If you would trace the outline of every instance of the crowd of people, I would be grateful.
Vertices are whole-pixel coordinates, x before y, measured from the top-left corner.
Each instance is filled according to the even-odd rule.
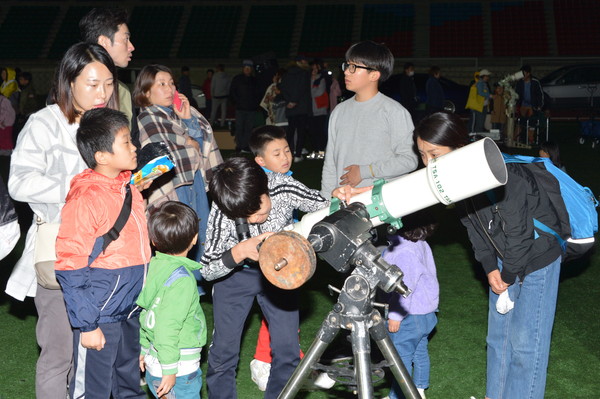
[[[236,398],[236,373],[245,321],[256,298],[264,316],[250,373],[266,398],[277,398],[300,361],[298,290],[283,290],[267,282],[258,265],[258,245],[293,222],[295,211],[312,212],[329,206],[332,197],[347,201],[354,195],[370,190],[377,179],[393,179],[414,171],[418,166],[468,144],[470,131],[458,117],[444,112],[440,67],[431,66],[426,111],[415,127],[416,95],[410,62],[404,66],[402,103],[381,94],[379,87],[393,72],[394,57],[386,46],[369,41],[355,43],[347,50],[342,67],[345,90],[355,94],[338,104],[341,88],[322,61],[297,57],[286,69],[277,70],[265,91],[259,89],[251,60],[243,60],[242,73],[230,79],[221,64],[207,74],[203,87],[211,93],[209,119],[193,107],[187,68],[183,69],[177,92],[173,72],[166,65],[145,65],[136,80],[132,94],[117,78],[117,68],[127,67],[134,50],[125,12],[117,8],[95,8],[80,20],[82,41],[70,47],[58,65],[49,104],[37,112],[32,106],[31,74],[21,72],[17,89],[15,70],[2,70],[1,121],[6,121],[3,100],[12,101],[14,92],[20,92],[19,112],[26,120],[11,155],[8,192],[13,199],[29,204],[34,214],[22,254],[9,279],[5,292],[20,301],[33,296],[38,315],[36,338],[41,349],[36,368],[36,395],[40,398],[145,398],[140,382],[140,371],[155,397],[199,398],[203,381],[199,355],[208,341],[208,327],[200,303],[206,281],[211,282],[214,319],[205,380],[210,398]],[[510,164],[507,186],[491,195],[481,194],[456,207],[490,283],[486,398],[543,398],[562,251],[554,236],[536,231],[530,221],[534,214],[552,226],[557,220],[537,214],[544,199],[519,164]],[[390,263],[404,265],[405,280],[414,292],[408,299],[390,294],[387,326],[394,345],[423,399],[429,386],[428,336],[436,326],[439,290],[433,254],[425,240],[435,231],[435,222],[421,212],[406,218],[405,227],[392,237],[382,256]],[[131,184],[140,150],[154,144],[164,145],[175,168],[154,180]],[[238,152],[251,152],[254,158],[236,156],[224,161],[215,140],[212,125],[224,125],[227,100],[235,104],[235,138]],[[292,163],[302,161],[305,138],[309,137],[314,151],[307,158],[324,159],[320,190],[311,189],[291,176]],[[10,251],[20,237],[15,212],[0,180],[2,236],[1,256]],[[523,67],[522,111],[524,115],[541,107],[530,68]],[[477,106],[502,96],[501,90],[492,95],[487,85],[491,72],[481,69],[474,83]],[[498,298],[508,295],[515,308],[502,314],[497,309]],[[548,143],[539,154],[560,162],[557,148]],[[314,384],[325,389],[336,383],[326,374],[320,374]],[[268,123],[254,130],[258,106],[265,110]],[[480,126],[483,109],[473,109],[473,125]],[[398,384],[392,385],[389,397],[400,397]]]

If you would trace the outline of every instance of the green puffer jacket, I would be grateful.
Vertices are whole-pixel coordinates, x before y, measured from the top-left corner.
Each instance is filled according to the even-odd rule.
[[[145,286],[139,296],[137,304],[144,309],[140,316],[140,341],[143,355],[152,354],[158,357],[164,375],[176,374],[178,362],[188,360],[190,351],[185,349],[200,348],[206,344],[206,323],[204,314],[199,302],[199,297],[196,280],[191,271],[201,268],[200,264],[184,257],[174,256],[156,252],[156,256],[151,260]],[[199,350],[193,356],[199,357]]]

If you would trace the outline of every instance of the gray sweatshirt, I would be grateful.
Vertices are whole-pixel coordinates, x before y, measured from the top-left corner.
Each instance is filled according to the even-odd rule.
[[[224,98],[229,96],[230,85],[231,83],[231,79],[226,72],[221,71],[217,71],[214,75],[211,81],[211,94],[213,98]]]
[[[344,168],[351,165],[359,165],[362,180],[358,187],[371,185],[376,180],[381,178],[392,179],[412,171],[417,167],[417,156],[413,149],[413,125],[411,117],[407,110],[394,100],[379,93],[367,101],[359,102],[353,97],[338,105],[332,113],[329,122],[329,136],[322,175],[321,192],[325,198],[329,198],[333,189],[340,186],[340,177],[345,173]]]

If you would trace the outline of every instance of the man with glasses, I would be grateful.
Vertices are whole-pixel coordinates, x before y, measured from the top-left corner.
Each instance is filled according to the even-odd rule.
[[[131,35],[127,25],[128,15],[124,9],[114,7],[102,7],[92,9],[79,21],[79,25],[82,41],[101,45],[108,52],[116,67],[121,68],[126,68],[132,58],[132,53],[135,49],[131,41]],[[134,110],[131,93],[127,85],[120,81],[118,82],[119,105],[119,110],[124,113],[130,121],[131,136],[135,146],[140,148],[139,135],[139,130],[135,119]]]
[[[411,117],[407,110],[396,101],[379,92],[379,82],[385,81],[393,70],[394,57],[386,46],[369,41],[353,44],[346,53],[346,61],[342,64],[346,88],[355,93],[353,97],[338,105],[330,116],[329,127],[329,136],[322,175],[321,192],[325,198],[329,198],[336,187],[348,184],[354,187],[371,186],[376,179],[392,179],[415,170],[417,163],[417,157],[413,150],[413,142],[412,137],[413,125]]]

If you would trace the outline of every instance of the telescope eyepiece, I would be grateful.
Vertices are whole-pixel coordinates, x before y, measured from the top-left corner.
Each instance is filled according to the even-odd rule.
[[[246,218],[236,218],[235,221],[235,227],[238,240],[241,242],[251,238],[250,229],[249,230],[249,225]]]

